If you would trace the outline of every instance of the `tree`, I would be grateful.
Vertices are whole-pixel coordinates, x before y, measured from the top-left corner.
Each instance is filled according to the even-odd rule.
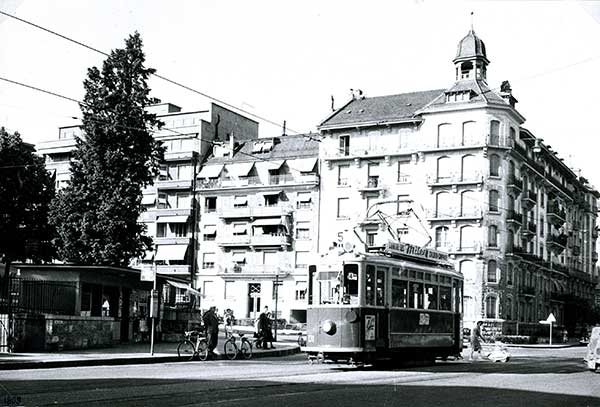
[[[53,253],[52,246],[53,230],[48,223],[48,215],[50,203],[54,195],[54,179],[45,168],[43,159],[35,155],[33,146],[22,141],[19,133],[10,134],[1,126],[0,131],[0,259],[5,265],[4,274],[8,275],[11,262],[28,260],[39,261],[47,261],[52,259]]]
[[[60,191],[53,203],[51,213],[51,222],[56,225],[58,236],[56,244],[59,257],[64,261],[85,264],[127,266],[132,258],[140,256],[152,246],[151,238],[144,235],[145,226],[137,221],[144,209],[141,203],[142,189],[152,183],[159,170],[159,163],[163,158],[164,150],[159,142],[152,137],[152,131],[162,125],[155,115],[147,113],[146,108],[157,101],[149,97],[150,89],[147,84],[147,79],[155,70],[144,67],[145,60],[140,35],[136,33],[125,40],[125,48],[114,50],[104,62],[101,70],[95,67],[88,69],[88,78],[84,81],[85,97],[80,106],[83,114],[83,135],[76,138],[76,147],[71,165],[71,180],[67,187]]]

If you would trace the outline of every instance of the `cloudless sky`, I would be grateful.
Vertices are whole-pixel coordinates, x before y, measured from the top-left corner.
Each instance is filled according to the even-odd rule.
[[[552,147],[568,163],[599,188],[598,154],[600,122],[600,1],[451,1],[447,0],[357,1],[205,0],[201,1],[165,0],[0,0],[0,9],[107,52],[124,44],[124,39],[137,29],[142,35],[148,65],[157,69],[159,74],[278,123],[287,122],[289,133],[313,131],[330,112],[332,94],[338,108],[350,98],[350,88],[362,89],[367,97],[450,87],[455,79],[453,63],[458,41],[469,31],[473,11],[475,33],[485,42],[489,59],[488,84],[497,89],[503,80],[510,80],[518,109],[527,119],[524,126]],[[0,14],[0,76],[82,100],[87,67],[100,66],[105,57]],[[0,81],[0,125],[19,131],[25,141],[33,143],[57,138],[59,126],[74,124],[73,116],[81,116],[77,104]],[[190,111],[206,108],[208,99],[155,78],[150,81],[154,96]],[[282,129],[261,121],[260,136],[280,135]]]

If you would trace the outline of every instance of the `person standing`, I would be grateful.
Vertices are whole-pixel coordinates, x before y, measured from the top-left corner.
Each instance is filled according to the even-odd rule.
[[[259,318],[259,328],[260,332],[259,336],[263,349],[268,349],[268,344],[272,350],[274,348],[273,344],[272,325],[271,316],[270,312],[266,311],[261,314]]]
[[[482,348],[482,342],[486,342],[482,336],[481,331],[481,327],[483,323],[482,321],[478,321],[472,331],[470,340],[471,344],[471,349],[470,360],[473,360],[473,356],[474,352],[478,352],[481,359],[482,356],[481,354]]]
[[[213,354],[214,350],[217,346],[218,342],[218,330],[219,320],[216,314],[216,306],[211,306],[208,311],[206,311],[203,317],[203,321],[206,331],[207,338],[208,344],[208,349],[211,354]]]

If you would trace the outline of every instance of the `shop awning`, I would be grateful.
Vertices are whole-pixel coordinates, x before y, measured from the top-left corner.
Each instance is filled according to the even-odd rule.
[[[288,162],[289,168],[297,170],[301,172],[313,172],[317,161],[317,157],[311,157],[309,158],[302,158],[293,160]]]
[[[278,225],[282,225],[282,221],[281,217],[276,217],[278,218],[264,218],[255,220],[252,224],[254,226]]]
[[[159,223],[187,223],[189,216],[183,215],[179,216],[160,216],[158,217],[156,222]]]
[[[197,290],[193,289],[190,285],[173,281],[167,280],[167,283],[172,286],[181,289],[186,290],[187,292],[192,294],[198,296],[202,297],[202,294]]]
[[[203,234],[207,235],[211,235],[216,234],[217,229],[216,225],[205,225],[203,229]]]
[[[312,198],[311,197],[311,193],[307,192],[308,193],[298,193],[298,202],[304,203],[311,202]]]
[[[218,164],[220,165],[210,165],[204,166],[198,175],[199,178],[218,178],[224,166],[223,164]]]
[[[154,194],[150,195],[143,195],[141,204],[144,205],[152,205],[155,203],[156,199],[156,195]]]
[[[237,263],[245,262],[246,256],[246,254],[244,253],[233,253],[232,258],[233,261]]]
[[[230,176],[241,177],[248,176],[249,173],[254,165],[254,162],[248,162],[246,163],[241,163],[227,164],[226,167],[227,171]]]
[[[187,251],[188,245],[181,244],[183,245],[159,245],[156,252],[155,260],[184,260],[186,251]]]
[[[282,191],[279,190],[277,191],[264,192],[263,194],[265,196],[278,196],[282,194]]]
[[[234,205],[246,205],[248,201],[248,200],[247,196],[235,196],[234,199]]]
[[[247,225],[245,224],[238,224],[233,226],[233,233],[243,234],[247,232]]]

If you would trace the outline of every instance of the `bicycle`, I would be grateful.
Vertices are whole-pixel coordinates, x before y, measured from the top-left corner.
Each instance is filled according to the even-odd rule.
[[[241,342],[239,348],[238,348],[235,335],[233,333],[229,333],[226,341],[224,345],[224,352],[226,356],[229,360],[235,360],[240,352],[244,359],[250,359],[252,356],[252,345],[251,341],[246,338],[242,332],[238,334]]]
[[[199,360],[203,361],[207,360],[209,352],[208,349],[208,343],[205,337],[198,331],[185,331],[183,338],[178,345],[177,350],[178,356],[180,360],[192,360],[198,355]]]
[[[8,326],[6,326],[4,322],[0,319],[0,333],[0,342],[6,342],[4,343],[0,343],[0,349],[5,348],[8,353],[13,353],[15,345],[15,339],[10,333]],[[7,324],[8,324],[8,319],[6,320]]]

